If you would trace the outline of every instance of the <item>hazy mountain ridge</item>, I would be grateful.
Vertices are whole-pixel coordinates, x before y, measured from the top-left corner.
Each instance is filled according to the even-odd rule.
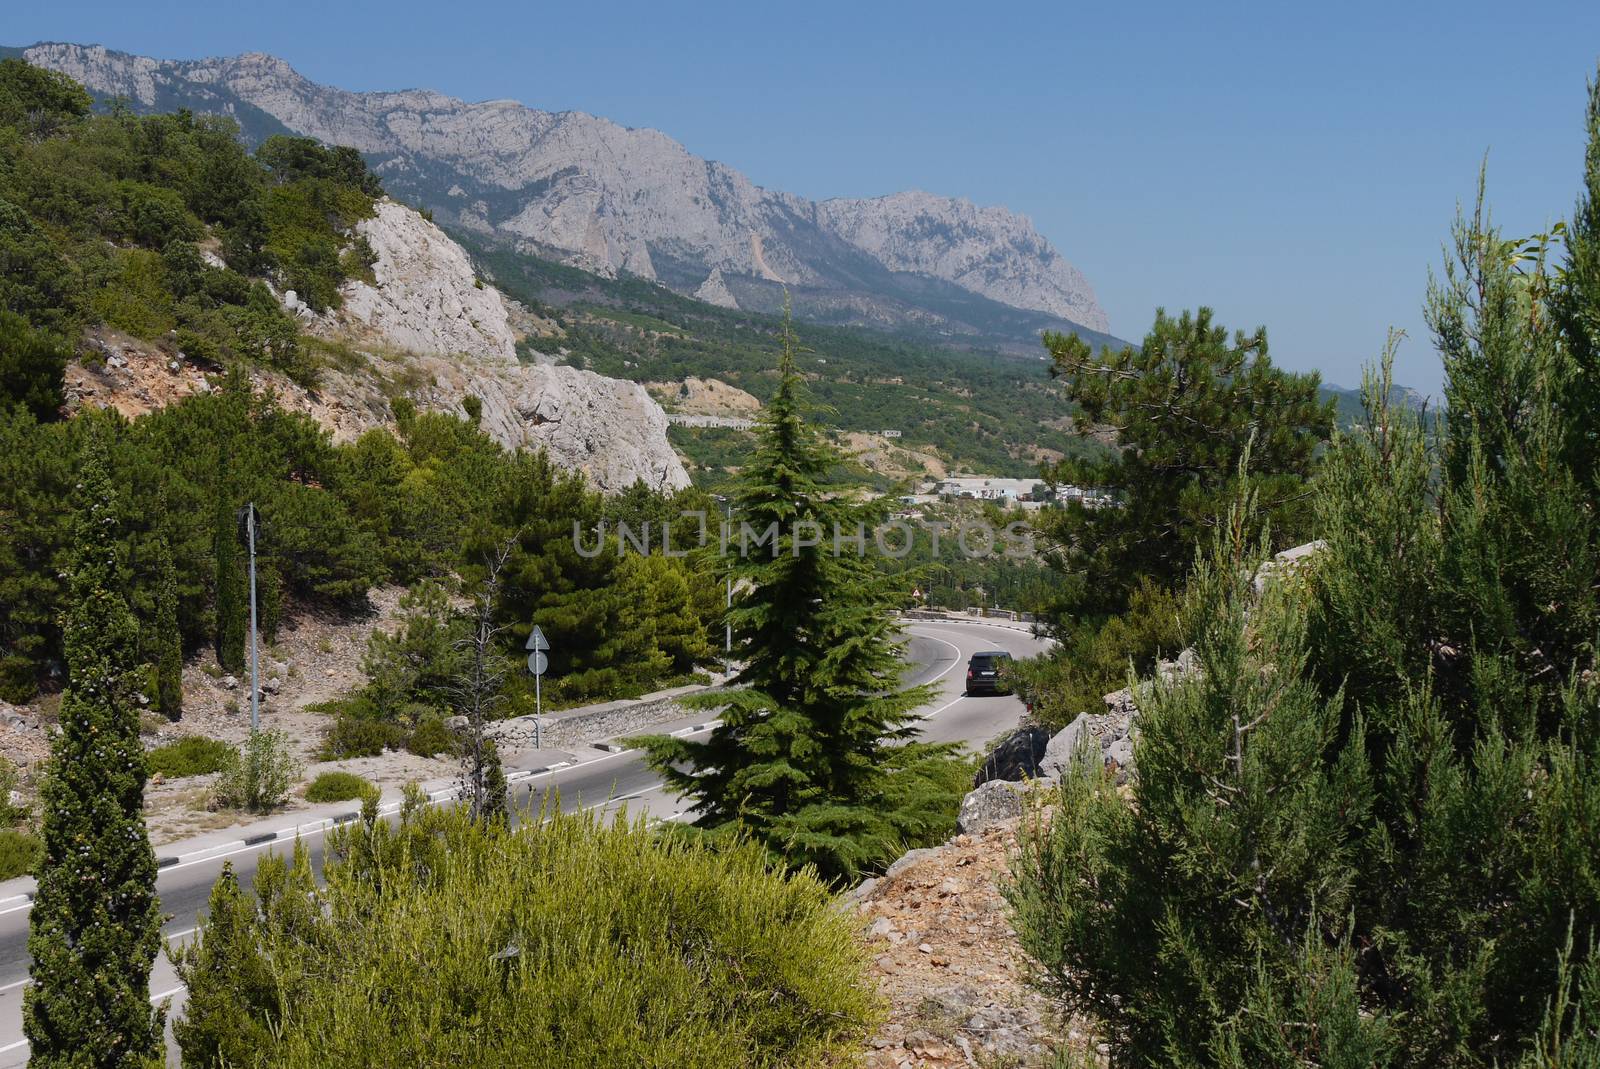
[[[1032,341],[1040,329],[1070,324],[1104,333],[1108,323],[1087,280],[1022,215],[914,190],[876,198],[817,201],[757,186],[736,169],[697,157],[660,131],[628,128],[581,112],[546,113],[511,101],[468,103],[428,90],[357,93],[312,83],[279,58],[257,53],[192,61],[159,60],[75,44],[40,44],[20,51],[29,61],[76,77],[102,98],[122,97],[138,110],[190,109],[232,114],[252,141],[285,130],[361,149],[392,193],[429,205],[447,221],[603,275],[629,273],[750,310],[773,310],[788,287],[800,315],[822,321],[925,328],[960,336],[990,336]]]

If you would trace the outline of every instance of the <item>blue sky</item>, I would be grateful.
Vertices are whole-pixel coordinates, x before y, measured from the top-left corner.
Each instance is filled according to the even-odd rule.
[[[1353,385],[1392,325],[1408,330],[1397,377],[1434,391],[1440,373],[1418,309],[1457,202],[1472,197],[1479,162],[1488,151],[1490,201],[1509,232],[1533,232],[1570,213],[1580,173],[1584,90],[1600,59],[1600,3],[1166,4],[993,3],[560,3],[142,3],[78,1],[7,13],[4,44],[66,39],[174,59],[260,50],[284,56],[309,78],[354,89],[435,88],[466,99],[515,98],[542,109],[578,109],[667,132],[696,153],[733,164],[761,184],[810,196],[873,195],[913,186],[1022,211],[1091,279],[1118,335],[1140,338],[1156,309],[1210,304],[1229,326],[1267,325],[1276,361]]]

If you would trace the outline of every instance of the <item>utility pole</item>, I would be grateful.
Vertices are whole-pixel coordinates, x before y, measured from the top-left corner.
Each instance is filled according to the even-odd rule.
[[[257,617],[256,556],[256,509],[253,502],[246,505],[246,526],[249,554],[250,651],[251,721],[252,734],[259,730],[259,695]]]

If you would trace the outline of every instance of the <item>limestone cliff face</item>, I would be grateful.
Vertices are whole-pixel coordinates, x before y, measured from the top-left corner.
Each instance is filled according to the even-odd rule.
[[[601,491],[618,492],[641,480],[654,489],[671,490],[690,485],[688,473],[668,442],[666,414],[641,385],[570,367],[518,363],[514,321],[531,319],[492,286],[477,279],[468,256],[444,232],[412,210],[387,200],[378,203],[376,216],[357,225],[375,250],[374,283],[350,282],[343,289],[343,307],[317,317],[290,292],[281,296],[307,331],[343,341],[365,356],[361,364],[325,369],[316,390],[308,390],[273,371],[258,368],[251,374],[257,389],[271,389],[285,408],[308,414],[329,429],[336,441],[350,441],[371,428],[393,424],[390,398],[403,393],[421,408],[466,414],[465,397],[480,399],[482,428],[507,448],[542,447],[558,466],[583,472]],[[103,359],[69,368],[67,386],[70,407],[113,407],[132,417],[211,388],[204,371],[136,340],[99,328],[87,340]]]
[[[420,405],[464,413],[464,397],[474,395],[482,402],[482,427],[505,446],[542,446],[559,464],[583,470],[601,490],[618,491],[639,480],[658,490],[689,486],[688,474],[668,442],[666,415],[642,386],[570,367],[518,364],[510,303],[497,289],[478,278],[464,249],[412,209],[383,199],[374,217],[357,225],[376,253],[373,284],[352,281],[344,286],[342,308],[318,319],[303,313],[313,331],[402,352],[409,361],[408,391]]]
[[[353,282],[343,288],[343,306],[326,321],[322,330],[375,338],[388,345],[417,354],[445,356],[464,354],[479,361],[516,362],[516,340],[505,299],[495,288],[478,280],[465,250],[411,209],[386,199],[378,203],[376,217],[357,223],[357,232],[366,238],[377,256],[373,271],[375,283]]]
[[[920,325],[966,333],[1008,331],[1031,337],[1048,317],[1104,332],[1108,324],[1088,282],[1021,215],[917,191],[873,199],[818,202],[757,186],[732,167],[699,158],[659,131],[626,128],[594,115],[537,111],[511,101],[468,103],[430,91],[355,93],[311,83],[276,57],[260,54],[192,61],[155,60],[76,44],[41,44],[25,51],[29,62],[66,72],[103,97],[120,96],[145,109],[188,108],[234,114],[249,137],[288,130],[362,150],[391,191],[428,204],[457,224],[514,240],[529,249],[604,274],[631,273],[726,307],[774,307],[784,286],[794,293],[797,312],[871,323]]]

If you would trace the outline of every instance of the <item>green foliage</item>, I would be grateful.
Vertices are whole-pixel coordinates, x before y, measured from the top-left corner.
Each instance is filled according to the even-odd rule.
[[[40,839],[29,831],[12,828],[0,828],[0,882],[35,872],[43,854],[43,845]]]
[[[208,774],[224,770],[232,765],[235,755],[233,747],[223,741],[203,736],[188,736],[150,751],[146,755],[146,764],[150,774],[159,774],[168,779]]]
[[[33,661],[26,657],[18,655],[11,655],[0,658],[0,700],[16,703],[25,703],[32,699],[36,692],[36,667]]]
[[[64,369],[71,355],[70,350],[58,339],[42,331],[34,330],[22,316],[8,311],[0,311],[0,406],[22,405],[40,422],[55,419],[64,400],[63,387]]]
[[[168,544],[162,539],[157,546],[156,576],[157,588],[153,634],[157,709],[171,720],[179,719],[182,713],[183,691],[183,647],[178,615],[179,597],[177,572]]]
[[[1018,693],[1032,708],[1033,716],[1043,724],[1060,730],[1079,714],[1103,712],[1103,695],[1128,685],[1130,676],[1147,679],[1159,658],[1175,656],[1183,647],[1181,597],[1160,588],[1146,577],[1133,591],[1127,610],[1095,627],[1075,627],[1065,641],[1043,655],[1016,664]]]
[[[348,235],[356,222],[371,215],[381,188],[356,152],[299,139],[273,138],[252,159],[242,148],[231,120],[177,115],[87,114],[79,107],[89,97],[70,81],[9,59],[0,75],[0,308],[25,316],[32,326],[72,338],[84,326],[100,322],[162,345],[170,335],[184,353],[204,361],[266,363],[309,385],[318,371],[289,316],[264,284],[268,278],[320,309],[336,305],[345,279],[371,275],[372,249]],[[228,267],[208,266],[195,246],[207,237],[219,239]]]
[[[215,619],[215,651],[218,664],[227,672],[240,673],[245,668],[248,621],[248,578],[245,564],[240,560],[234,499],[225,491],[216,498],[212,520],[214,571],[213,599]],[[224,474],[221,485],[228,487],[227,478]]]
[[[392,634],[377,629],[371,634],[362,667],[369,680],[364,692],[373,715],[390,720],[398,719],[405,710],[417,704],[436,709],[448,707],[456,683],[466,664],[466,651],[460,646],[467,633],[466,619],[451,606],[448,589],[440,583],[427,579],[403,594],[399,606],[405,615],[398,630]]]
[[[221,808],[243,809],[255,813],[267,813],[285,804],[300,771],[292,741],[282,729],[254,730],[241,748],[231,754],[214,787],[214,802]]]
[[[378,719],[364,712],[339,714],[325,734],[320,754],[324,760],[337,760],[350,758],[378,756],[387,749],[399,749],[406,743],[407,735],[404,725]]]
[[[1192,581],[1186,618],[1202,674],[1153,688],[1142,704],[1131,806],[1093,771],[1067,777],[1053,824],[1023,844],[1011,894],[1023,943],[1078,1008],[1106,1022],[1119,1063],[1148,1065],[1515,1066],[1594,1065],[1600,1056],[1596,949],[1600,928],[1600,504],[1580,326],[1600,303],[1600,279],[1569,267],[1564,278],[1495,230],[1480,207],[1455,225],[1448,266],[1430,289],[1426,315],[1446,367],[1448,407],[1441,435],[1392,398],[1391,350],[1364,390],[1368,415],[1359,429],[1334,441],[1314,487],[1315,526],[1327,546],[1309,565],[1253,594],[1250,576],[1267,551],[1246,508],[1234,512]],[[1591,97],[1589,162],[1600,160],[1600,93]],[[1584,206],[1600,193],[1600,167],[1589,167]]]
[[[866,555],[831,553],[831,532],[873,527],[882,515],[882,502],[860,502],[851,491],[825,482],[839,457],[806,418],[807,406],[792,336],[783,349],[779,386],[762,413],[756,449],[742,472],[734,508],[743,530],[776,532],[773,548],[730,553],[728,571],[743,591],[729,613],[743,688],[715,700],[727,703],[718,726],[704,743],[662,735],[638,740],[650,762],[672,787],[694,799],[698,827],[720,835],[746,835],[792,865],[814,865],[826,878],[845,881],[889,862],[906,846],[928,841],[948,830],[962,787],[946,772],[956,760],[948,749],[911,743],[913,711],[929,697],[927,687],[901,688],[901,646],[891,612],[907,600],[910,576],[886,576]]]
[[[310,803],[320,803],[361,799],[377,793],[376,785],[356,774],[342,771],[328,771],[320,774],[308,784],[303,795]]]
[[[1078,434],[1115,432],[1118,447],[1109,454],[1065,459],[1050,471],[1052,481],[1112,493],[1115,506],[1091,506],[1074,500],[1041,515],[1041,531],[1059,547],[1066,579],[1055,614],[1061,624],[1119,613],[1142,576],[1170,590],[1181,582],[1207,532],[1238,492],[1241,475],[1261,503],[1256,520],[1282,546],[1297,544],[1306,526],[1305,485],[1319,447],[1332,430],[1333,406],[1318,400],[1318,376],[1287,373],[1271,365],[1264,327],[1249,335],[1239,331],[1230,342],[1225,328],[1213,324],[1210,308],[1174,319],[1161,310],[1141,347],[1095,351],[1076,335],[1046,334],[1045,343],[1070,400],[1082,413],[1074,418]]]
[[[514,833],[501,821],[474,822],[462,811],[411,807],[400,827],[361,821],[334,835],[319,889],[303,849],[290,862],[263,861],[253,907],[226,878],[214,892],[211,915],[178,957],[179,978],[191,988],[185,1017],[174,1026],[186,1065],[351,1066],[470,1064],[491,1069],[529,1064],[529,1052],[551,1069],[600,1066],[812,1067],[850,1058],[876,1022],[875,999],[863,982],[863,952],[825,887],[808,876],[785,877],[768,868],[760,852],[744,846],[719,852],[655,835],[642,823],[605,825],[593,815],[559,815]]]
[[[104,436],[96,434],[76,497],[74,564],[70,575],[71,609],[64,631],[69,686],[61,704],[60,725],[41,792],[43,853],[37,864],[37,891],[29,918],[30,985],[24,993],[23,1031],[31,1046],[31,1065],[81,1066],[85,1051],[94,1051],[99,1064],[129,1066],[159,1062],[162,1051],[162,1014],[150,1006],[148,977],[159,943],[159,911],[155,893],[156,864],[142,817],[145,759],[139,739],[139,718],[129,690],[138,636],[137,625],[121,593],[127,580],[119,548],[119,505],[109,474],[109,452]]]
[[[173,1034],[187,1064],[211,1069],[252,1064],[255,1051],[265,1049],[271,1041],[270,1021],[250,1008],[271,1005],[278,990],[270,965],[257,948],[256,933],[269,922],[275,926],[274,935],[304,927],[306,908],[284,893],[289,889],[283,859],[270,854],[258,864],[256,879],[261,911],[242,889],[228,861],[210,895],[201,937],[168,954],[187,989],[184,1015],[173,1022]]]
[[[458,743],[455,737],[445,725],[445,718],[436,713],[431,713],[420,718],[406,741],[406,749],[415,755],[425,757],[434,757],[441,754],[452,755],[457,751]]]
[[[82,119],[90,110],[92,100],[84,88],[66,75],[37,68],[19,59],[0,60],[0,126],[9,127],[34,140],[50,136],[63,126]]]
[[[17,791],[20,785],[20,778],[16,768],[5,757],[0,757],[0,828],[26,820],[30,815],[26,805],[13,805],[11,798],[12,792]]]

